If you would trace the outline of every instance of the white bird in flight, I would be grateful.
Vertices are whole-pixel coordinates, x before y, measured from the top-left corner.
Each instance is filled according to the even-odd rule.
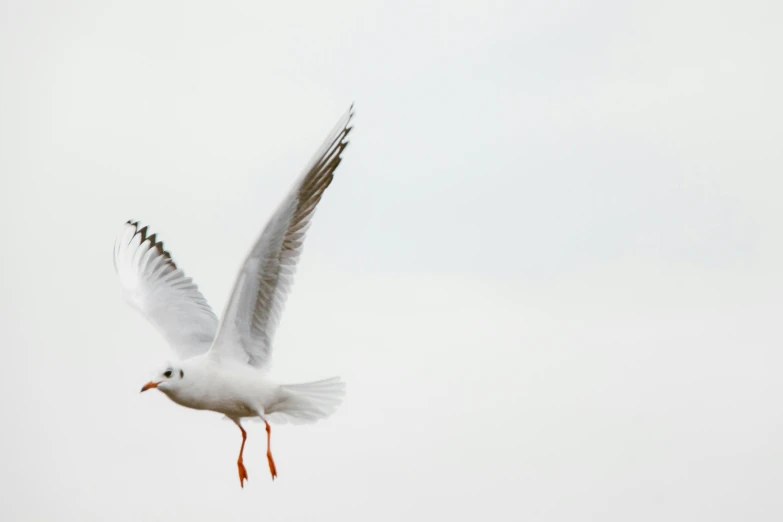
[[[273,481],[277,473],[271,450],[271,423],[311,423],[329,416],[337,409],[345,393],[345,383],[338,377],[301,384],[277,384],[261,373],[269,364],[274,334],[301,254],[306,233],[317,205],[341,161],[341,155],[347,144],[353,110],[352,105],[328,136],[289,193],[271,217],[244,261],[220,323],[196,285],[173,261],[161,242],[137,222],[128,221],[116,238],[114,250],[114,265],[120,281],[123,299],[141,313],[163,335],[177,359],[165,364],[141,390],[158,389],[177,404],[194,409],[218,412],[234,422],[241,430],[242,442],[237,463],[241,487],[248,478],[242,456],[247,435],[240,421],[245,418],[260,418],[266,425],[268,462]]]

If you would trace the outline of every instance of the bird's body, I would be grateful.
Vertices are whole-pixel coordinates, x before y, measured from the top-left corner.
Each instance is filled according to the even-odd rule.
[[[244,365],[220,364],[204,354],[181,362],[180,367],[187,379],[182,378],[182,385],[175,388],[160,388],[172,401],[182,406],[199,410],[207,410],[223,414],[230,419],[238,419],[263,415],[269,406],[274,404],[280,394],[280,387],[254,369]]]
[[[325,189],[329,186],[347,143],[345,139],[350,131],[351,109],[344,115],[272,216],[245,259],[220,322],[195,284],[173,261],[161,242],[137,222],[127,221],[115,242],[114,263],[126,301],[152,323],[168,342],[177,358],[157,372],[141,391],[157,388],[174,402],[184,407],[221,413],[239,426],[243,439],[237,464],[241,486],[248,477],[242,459],[246,435],[240,421],[246,418],[260,418],[265,422],[267,434],[267,455],[273,479],[277,474],[270,447],[270,422],[299,424],[312,422],[331,416],[345,395],[345,384],[337,377],[301,384],[277,384],[263,372],[269,365],[274,334],[302,251],[303,241],[316,207]]]
[[[277,423],[290,422],[294,424],[330,415],[338,404],[345,386],[338,377],[310,383],[280,385],[252,367],[231,362],[222,364],[203,354],[183,361],[177,366],[182,372],[181,385],[176,387],[157,387],[173,401],[182,406],[198,410],[207,410],[220,413],[233,420],[257,417]],[[334,392],[332,398],[328,392],[316,403],[308,405],[308,394],[303,392],[311,387]]]

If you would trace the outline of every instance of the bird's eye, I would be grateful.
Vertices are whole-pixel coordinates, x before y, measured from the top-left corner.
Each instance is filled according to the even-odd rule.
[[[170,378],[172,374],[172,371],[170,370],[168,370],[163,374],[166,378]]]

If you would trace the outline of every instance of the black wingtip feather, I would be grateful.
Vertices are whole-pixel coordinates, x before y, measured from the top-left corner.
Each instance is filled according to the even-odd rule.
[[[167,251],[165,249],[163,241],[157,241],[157,233],[154,233],[148,236],[147,234],[149,231],[148,226],[144,226],[140,228],[140,222],[136,220],[130,220],[126,221],[126,224],[134,227],[135,231],[131,238],[131,242],[136,235],[141,235],[141,243],[149,241],[152,248],[156,248],[157,254],[167,258],[169,264],[175,269],[177,269],[177,265],[173,260],[171,254]]]

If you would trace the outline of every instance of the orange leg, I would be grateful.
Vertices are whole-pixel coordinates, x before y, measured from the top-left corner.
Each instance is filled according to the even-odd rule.
[[[247,437],[246,432],[238,422],[237,424],[242,434],[242,442],[238,459],[237,463],[240,482],[241,487],[244,487],[244,480],[249,480],[246,470],[243,464],[243,453],[245,442]]]
[[[267,454],[268,462],[273,481],[277,477],[276,467],[272,456],[271,449],[271,428],[268,422],[265,420],[267,436]]]

